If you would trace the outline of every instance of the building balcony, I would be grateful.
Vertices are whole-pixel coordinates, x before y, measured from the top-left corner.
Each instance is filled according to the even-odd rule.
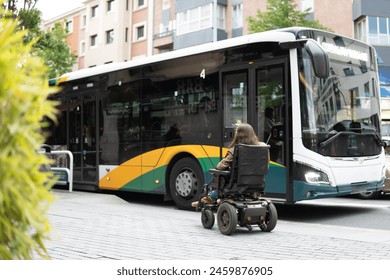
[[[173,45],[173,42],[174,30],[170,30],[162,33],[155,34],[153,37],[153,42],[154,48],[166,48]]]

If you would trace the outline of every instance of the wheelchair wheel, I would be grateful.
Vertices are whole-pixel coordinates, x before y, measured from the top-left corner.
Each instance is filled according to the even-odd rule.
[[[278,215],[277,210],[274,204],[270,202],[268,205],[267,209],[267,213],[266,217],[265,222],[266,227],[263,229],[262,230],[266,232],[271,232],[276,226],[278,218]],[[262,228],[261,226],[260,228]]]
[[[201,213],[201,220],[203,227],[207,229],[211,229],[214,225],[215,221],[215,218],[213,213],[212,210],[208,209],[202,208]]]
[[[222,203],[219,207],[217,213],[217,222],[220,232],[226,235],[229,235],[235,232],[237,225],[237,213],[235,207],[228,203]]]

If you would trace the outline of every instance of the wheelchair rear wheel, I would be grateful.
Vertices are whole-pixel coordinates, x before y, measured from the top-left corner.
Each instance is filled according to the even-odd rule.
[[[201,213],[201,220],[203,227],[207,229],[211,229],[214,225],[215,221],[215,218],[213,213],[212,210],[208,209],[202,208]]]
[[[270,202],[268,205],[267,210],[266,218],[265,222],[265,226],[264,230],[260,225],[261,230],[267,232],[271,232],[276,226],[278,218],[278,215],[277,210],[274,204]]]
[[[235,232],[237,225],[238,218],[237,216],[237,212],[235,208],[235,207],[228,203],[222,203],[219,207],[217,213],[217,222],[220,232],[226,235],[229,235]]]

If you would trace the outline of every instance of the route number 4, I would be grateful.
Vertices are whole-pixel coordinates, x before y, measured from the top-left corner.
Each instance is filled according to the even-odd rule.
[[[205,79],[206,76],[205,69],[201,69],[203,70],[200,72],[200,77],[204,79]]]

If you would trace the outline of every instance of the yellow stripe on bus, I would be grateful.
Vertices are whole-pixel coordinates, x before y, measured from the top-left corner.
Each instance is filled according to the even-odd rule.
[[[144,154],[133,158],[123,163],[119,166],[109,171],[103,176],[99,182],[99,188],[106,189],[116,190],[122,187],[126,184],[136,179],[145,173],[157,168],[168,165],[174,156],[183,153],[191,154],[194,158],[218,158],[220,155],[220,148],[215,146],[187,145],[182,145],[178,146],[175,146],[153,150]],[[142,166],[139,164],[142,163]]]

